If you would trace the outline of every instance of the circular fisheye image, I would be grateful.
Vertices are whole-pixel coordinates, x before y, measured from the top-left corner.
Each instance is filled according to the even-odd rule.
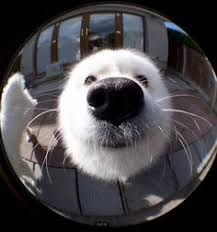
[[[1,109],[0,114],[2,145],[13,170],[26,188],[40,203],[59,214],[74,221],[90,225],[117,227],[136,224],[155,219],[175,208],[189,196],[203,180],[215,159],[217,139],[217,79],[211,65],[203,51],[190,35],[173,22],[153,11],[129,4],[95,4],[68,12],[49,22],[30,37],[19,51],[6,74],[1,94]]]

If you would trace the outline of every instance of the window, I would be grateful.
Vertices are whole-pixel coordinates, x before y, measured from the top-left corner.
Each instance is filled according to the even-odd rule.
[[[48,28],[40,33],[37,44],[37,51],[36,55],[37,63],[37,73],[40,74],[46,71],[47,65],[49,65],[51,62],[51,43],[54,26],[52,26]]]
[[[90,21],[88,37],[88,46],[89,52],[98,50],[105,47],[110,48],[114,48],[115,46],[115,15],[113,14],[95,14],[90,16]]]
[[[143,21],[142,17],[128,14],[123,14],[123,46],[126,48],[135,48],[142,51],[144,50],[144,30]]]
[[[72,18],[61,23],[60,26],[59,30],[58,47],[58,61],[61,63],[69,63],[74,62],[80,60],[80,39],[81,21],[81,17],[75,17],[77,18]]]
[[[35,41],[35,37],[32,39],[23,47],[22,52],[21,66],[21,70],[22,74],[27,75],[32,74],[33,72],[33,54]]]

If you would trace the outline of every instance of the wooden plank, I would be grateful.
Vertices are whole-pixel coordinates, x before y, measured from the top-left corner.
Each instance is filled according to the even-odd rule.
[[[152,169],[147,172],[143,172],[139,174],[134,177],[129,179],[128,183],[122,186],[125,197],[129,211],[134,211],[147,208],[159,203],[163,200],[167,198],[174,193],[177,187],[175,177],[172,172],[169,163],[167,159],[164,159],[159,161]]]
[[[210,150],[213,146],[216,140],[217,128],[217,124],[216,126],[212,128],[204,135],[198,140],[197,139],[194,143],[188,144],[189,152],[183,149],[178,151],[178,152],[173,153],[171,157],[172,167],[173,165],[176,174],[179,186],[182,187],[188,183],[193,177],[194,176],[198,174],[197,171],[202,162],[207,156]]]
[[[180,189],[190,182],[189,181],[193,178],[193,177],[196,173],[197,168],[201,162],[198,156],[197,149],[196,151],[195,146],[190,145],[189,148],[189,153],[187,152],[183,149],[172,154],[171,157],[171,164],[174,169],[176,175],[179,188]]]
[[[204,140],[205,145],[206,143],[207,148],[207,152],[209,152],[209,151],[213,146],[217,139],[217,124],[215,125],[211,128],[209,132],[207,132],[203,138]]]
[[[38,177],[38,187],[42,189],[42,194],[38,195],[39,199],[40,199],[52,206],[56,209],[60,209],[62,211],[70,213],[74,213],[78,215],[80,214],[79,204],[78,204],[76,184],[75,177],[76,177],[74,169],[69,169],[51,168],[49,167],[47,172],[45,167],[41,172],[41,168],[42,167],[37,164],[35,164],[35,168],[34,173],[36,177],[37,179]],[[48,175],[49,172],[49,177]]]
[[[189,161],[189,156],[184,149],[182,149],[169,155],[169,160],[167,159],[161,160],[153,169],[146,173],[142,173],[133,178],[129,181],[129,185],[122,186],[129,210],[133,211],[153,206],[170,197],[190,182],[193,177],[197,174],[197,170],[201,162],[201,158],[205,158],[209,150],[214,143],[214,141],[216,138],[216,133],[217,129],[213,128],[208,134],[200,139],[203,141],[197,141],[189,145],[189,148],[191,152],[191,161]],[[211,141],[210,137],[211,135],[212,141],[208,148],[206,142],[204,146],[203,139],[208,139],[209,143]],[[202,146],[205,150],[201,150]],[[188,163],[191,162],[191,165]]]
[[[214,125],[204,136],[192,144],[190,145],[195,149],[197,154],[200,159],[201,162],[206,158],[207,154],[214,144],[217,138],[217,125]]]
[[[112,184],[103,182],[91,177],[81,173],[78,173],[78,186],[79,192],[82,211],[83,215],[94,216],[92,215],[99,216],[120,215],[124,214],[124,212],[121,198],[118,186],[117,184]]]

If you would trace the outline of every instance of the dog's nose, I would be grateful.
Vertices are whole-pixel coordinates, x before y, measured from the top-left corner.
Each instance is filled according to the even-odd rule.
[[[143,92],[140,86],[134,81],[127,78],[116,78],[107,78],[96,82],[89,90],[87,96],[87,101],[90,107],[91,112],[95,117],[99,119],[108,121],[114,124],[119,124],[125,120],[129,119],[139,114],[142,109],[144,105],[144,97]]]

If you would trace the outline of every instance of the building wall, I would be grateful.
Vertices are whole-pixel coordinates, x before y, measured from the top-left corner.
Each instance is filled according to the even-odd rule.
[[[210,103],[215,105],[215,108],[217,108],[216,103],[216,92],[217,84],[215,74],[206,57],[198,53],[198,52],[191,48],[185,48],[185,64],[183,72],[183,77],[193,83]],[[212,101],[214,100],[215,102]]]

